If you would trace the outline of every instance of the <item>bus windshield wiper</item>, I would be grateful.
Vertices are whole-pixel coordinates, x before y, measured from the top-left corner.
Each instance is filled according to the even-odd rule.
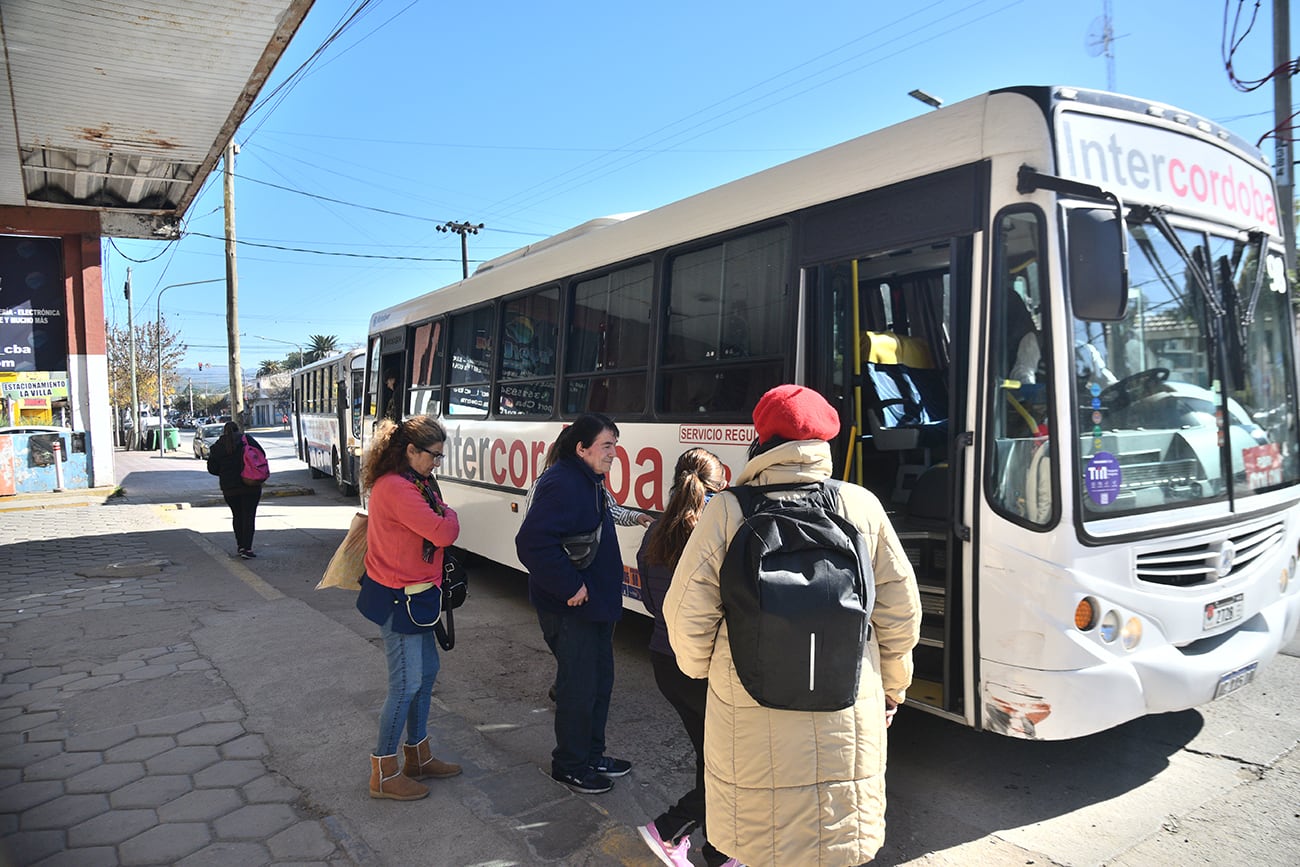
[[[1256,307],[1260,297],[1264,283],[1267,269],[1265,237],[1264,232],[1256,230],[1250,232],[1248,236],[1252,244],[1256,245],[1257,253],[1257,266],[1254,283],[1250,299],[1242,318],[1242,325],[1248,327],[1253,324]]]
[[[1161,233],[1182,259],[1195,280],[1207,305],[1218,319],[1223,319],[1225,311],[1212,290],[1209,277],[1199,263],[1190,255],[1173,228],[1168,222],[1162,210],[1156,207],[1145,205],[1135,205],[1130,208],[1129,219],[1140,223],[1148,222],[1157,227]]]

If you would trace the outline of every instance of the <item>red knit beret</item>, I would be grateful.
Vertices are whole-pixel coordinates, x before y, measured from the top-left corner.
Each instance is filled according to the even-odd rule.
[[[800,385],[786,384],[771,389],[760,398],[753,412],[753,422],[759,441],[765,443],[776,435],[790,441],[809,440],[831,440],[839,434],[840,422],[835,410],[820,393]]]

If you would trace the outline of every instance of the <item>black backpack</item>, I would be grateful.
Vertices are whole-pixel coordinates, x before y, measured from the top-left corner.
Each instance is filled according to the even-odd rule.
[[[875,599],[875,585],[868,548],[859,530],[839,513],[839,481],[829,480],[823,483],[733,487],[728,490],[740,503],[745,520],[729,544],[720,572],[721,593],[734,665],[743,687],[760,705],[780,709],[823,712],[845,709],[856,701],[863,655]],[[765,494],[777,491],[805,491],[804,496],[774,499]]]

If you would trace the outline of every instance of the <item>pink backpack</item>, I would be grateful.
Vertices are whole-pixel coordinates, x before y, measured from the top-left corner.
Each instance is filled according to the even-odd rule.
[[[262,450],[250,444],[245,437],[241,437],[241,443],[243,447],[243,468],[241,474],[242,481],[247,485],[254,486],[260,485],[269,478],[269,468],[266,456]]]

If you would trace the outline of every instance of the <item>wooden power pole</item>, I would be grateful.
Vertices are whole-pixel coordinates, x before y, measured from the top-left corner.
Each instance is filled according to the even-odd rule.
[[[223,178],[224,182],[225,250],[227,301],[227,332],[231,419],[242,423],[243,403],[238,316],[238,283],[236,262],[235,211],[233,177],[233,166],[238,147],[232,138],[225,149]]]

